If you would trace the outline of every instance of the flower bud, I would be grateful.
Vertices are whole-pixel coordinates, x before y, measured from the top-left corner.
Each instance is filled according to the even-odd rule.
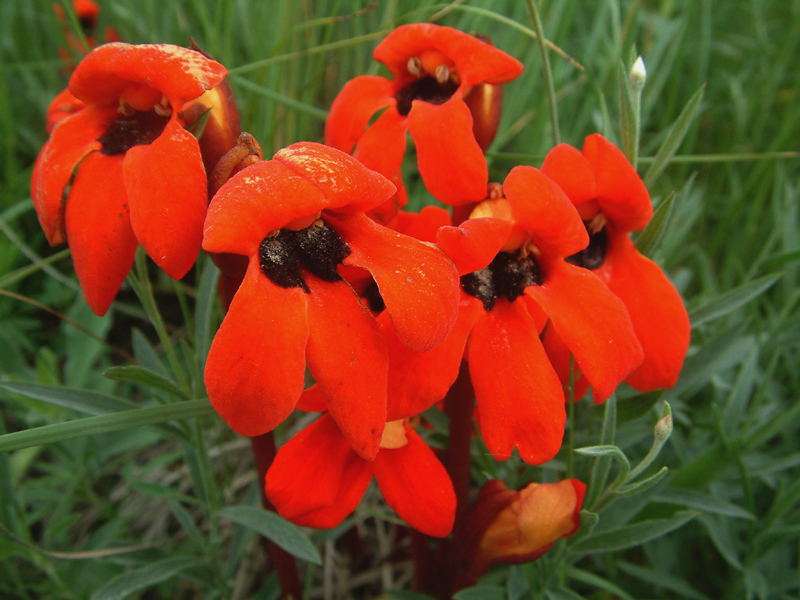
[[[503,99],[503,90],[502,85],[494,85],[486,83],[482,83],[472,87],[469,93],[465,96],[464,101],[470,110],[473,120],[473,133],[478,144],[485,154],[497,134],[502,113]]]
[[[647,74],[643,58],[639,56],[631,68],[629,74],[629,78],[632,90],[636,93],[640,92],[645,85]]]

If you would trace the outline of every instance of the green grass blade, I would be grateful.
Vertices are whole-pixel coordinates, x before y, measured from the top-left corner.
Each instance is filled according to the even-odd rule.
[[[123,600],[134,593],[167,580],[187,569],[206,565],[202,559],[191,557],[170,557],[152,563],[142,568],[122,574],[112,579],[91,596],[91,600]]]
[[[640,234],[636,240],[635,245],[638,251],[643,255],[647,257],[652,257],[669,224],[676,194],[674,190],[670,195],[659,204],[645,230]]]
[[[784,273],[778,273],[765,276],[738,287],[723,294],[715,300],[690,312],[691,323],[694,328],[730,313],[757,297],[772,286],[782,277]]]

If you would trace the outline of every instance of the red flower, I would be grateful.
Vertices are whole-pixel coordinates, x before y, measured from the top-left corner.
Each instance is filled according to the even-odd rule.
[[[206,176],[199,142],[185,127],[189,124],[182,113],[206,92],[219,84],[227,73],[223,66],[195,51],[168,45],[132,45],[116,43],[95,48],[77,67],[70,81],[70,92],[86,105],[57,123],[38,157],[31,184],[31,192],[41,225],[51,245],[68,241],[83,293],[92,310],[104,315],[131,267],[138,242],[172,278],[182,278],[191,267],[200,249],[203,223],[208,202]]]
[[[560,184],[578,210],[590,233],[589,247],[569,259],[573,263],[591,270],[603,280],[612,292],[624,302],[631,317],[636,334],[644,350],[644,361],[625,380],[639,391],[673,387],[677,382],[690,341],[690,322],[680,295],[657,264],[639,254],[629,236],[629,232],[644,229],[653,213],[649,195],[639,176],[620,150],[597,133],[586,138],[582,153],[564,143],[556,147],[548,154],[542,167],[543,172]],[[559,342],[555,339],[553,345],[557,347]]]
[[[493,199],[483,201],[460,227],[440,227],[436,243],[454,260],[462,277],[461,303],[457,325],[441,345],[421,355],[390,341],[390,322],[381,315],[379,319],[389,343],[390,361],[389,383],[397,410],[388,418],[400,418],[424,409],[442,397],[455,380],[465,347],[477,403],[480,428],[489,452],[498,459],[507,459],[515,446],[524,460],[535,465],[551,459],[561,446],[566,417],[561,383],[546,354],[539,337],[543,328],[554,328],[564,340],[595,388],[595,397],[605,399],[641,360],[643,355],[624,305],[596,276],[563,260],[586,246],[589,238],[576,210],[554,182],[532,167],[518,167],[511,171],[500,192],[497,185]]]
[[[517,60],[477,38],[456,30],[431,24],[412,24],[397,28],[375,48],[374,58],[388,67],[395,79],[373,76],[360,76],[347,83],[333,103],[326,125],[326,143],[346,152],[351,152],[367,166],[390,178],[398,189],[398,202],[401,207],[406,201],[400,171],[406,143],[405,134],[409,130],[416,145],[420,173],[429,191],[440,201],[454,205],[481,200],[485,195],[488,176],[486,161],[473,132],[473,119],[464,99],[474,86],[484,83],[499,84],[512,80],[522,73],[522,65]],[[380,116],[368,127],[373,115],[385,108]]]
[[[267,474],[266,494],[280,515],[299,525],[327,529],[336,527],[356,508],[374,475],[388,505],[412,527],[428,535],[445,538],[450,532],[455,518],[456,499],[452,484],[446,470],[420,436],[404,421],[387,422],[374,462],[365,460],[355,453],[327,412],[282,446]]]
[[[458,279],[450,260],[436,248],[377,225],[363,213],[386,201],[396,190],[390,182],[346,154],[319,144],[299,143],[278,152],[272,161],[261,161],[242,170],[221,187],[208,210],[203,247],[210,252],[248,256],[247,272],[211,347],[205,371],[206,385],[212,404],[233,429],[244,435],[257,435],[272,430],[292,412],[303,390],[306,362],[326,400],[331,415],[357,452],[366,459],[375,458],[386,418],[388,360],[386,346],[375,319],[338,272],[341,265],[353,265],[369,271],[404,343],[417,350],[426,351],[443,340],[457,319]]]

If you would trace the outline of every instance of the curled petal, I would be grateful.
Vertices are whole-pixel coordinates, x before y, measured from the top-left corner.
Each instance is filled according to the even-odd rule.
[[[425,242],[435,243],[438,231],[440,227],[450,226],[451,222],[451,217],[449,212],[445,208],[434,206],[426,206],[418,213],[403,211],[398,212],[395,219],[388,226],[395,231]]]
[[[510,203],[517,223],[528,232],[537,247],[545,254],[562,257],[569,256],[588,246],[589,238],[578,212],[558,185],[536,168],[525,166],[518,166],[513,169],[503,184],[503,191]]]
[[[550,317],[552,326],[573,354],[582,372],[593,386],[595,402],[601,402],[608,398],[633,369],[642,362],[643,354],[641,346],[636,338],[630,318],[624,305],[594,273],[559,260],[547,262],[544,285],[527,287],[524,292],[534,299]]]
[[[414,430],[404,424],[407,437],[407,444],[397,449],[381,449],[373,465],[375,476],[385,500],[412,528],[434,537],[446,537],[452,529],[455,516],[456,498],[452,483],[444,467],[427,445]]]
[[[690,343],[691,329],[689,318],[680,295],[658,265],[639,253],[627,234],[611,233],[609,237],[609,246],[603,267],[595,272],[624,303],[630,315],[636,335],[644,350],[644,361],[625,380],[639,391],[648,391],[658,388],[670,388],[676,384]]]
[[[457,93],[448,101],[440,105],[415,100],[408,117],[409,129],[417,147],[419,171],[428,190],[437,200],[454,206],[482,200],[486,195],[488,180],[488,168],[483,154],[473,134],[471,113]]]
[[[653,214],[652,203],[648,192],[637,172],[619,148],[609,142],[601,134],[593,134],[586,138],[582,152],[595,171],[597,200],[603,213],[617,230],[626,232],[641,230],[646,226]]]
[[[327,145],[351,154],[354,146],[365,131],[372,116],[379,110],[394,103],[392,96],[395,92],[393,82],[383,77],[375,76],[359,76],[348,82],[342,89],[332,103],[325,125],[325,141]]]
[[[309,334],[305,294],[301,288],[283,288],[273,285],[260,270],[257,256],[250,259],[247,273],[211,345],[205,369],[205,384],[211,403],[223,419],[239,434],[250,436],[259,435],[272,430],[292,412],[304,388],[306,342]]]
[[[351,253],[344,261],[344,265],[354,265],[368,270],[374,279],[401,340],[413,350],[423,352],[440,343],[453,327],[457,318],[460,288],[456,270],[450,260],[436,247],[392,231],[375,223],[364,214],[354,214],[342,219],[331,212],[329,219],[337,232],[350,247]]]
[[[107,157],[99,152],[94,152],[83,161],[71,189],[66,208],[66,226],[72,258],[84,297],[94,312],[99,315],[105,314],[132,266],[138,242],[131,228],[127,201],[122,179],[122,157]]]
[[[345,209],[355,211],[366,211],[378,206],[390,198],[396,191],[395,186],[382,175],[371,170],[355,158],[341,151],[321,144],[309,142],[300,142],[287,147],[277,152],[273,158],[313,184],[324,194],[327,209]]]
[[[259,162],[242,170],[225,183],[213,198],[208,209],[202,246],[208,252],[237,254],[251,256],[257,253],[260,243],[270,233],[300,218],[316,214],[328,205],[322,192],[305,178],[295,173],[279,162],[274,160]]]
[[[165,95],[174,109],[179,110],[183,103],[198,97],[219,83],[227,74],[227,70],[220,64],[193,50],[167,44],[155,44],[133,45],[125,43],[110,43],[97,47],[81,61],[75,70],[70,81],[70,89],[75,96],[88,103],[107,106],[116,105],[125,87],[131,82],[143,84],[160,91]]]
[[[518,448],[521,458],[531,464],[541,464],[553,458],[561,446],[566,418],[563,393],[559,379],[548,361],[538,337],[536,327],[522,300],[511,303],[502,298],[495,305],[492,311],[480,318],[474,327],[468,345],[469,368],[475,390],[480,419],[481,432],[489,452],[500,461],[509,458],[514,447]]]
[[[567,144],[559,144],[548,153],[541,168],[542,173],[557,183],[573,203],[577,205],[593,200],[597,197],[594,169],[579,150]]]
[[[372,463],[363,460],[356,455],[338,429],[332,418],[325,414],[303,430],[281,447],[266,476],[266,494],[280,515],[299,525],[327,529],[336,527],[357,507],[372,478]]]
[[[477,271],[489,265],[506,242],[510,236],[513,224],[507,220],[494,218],[477,218],[467,220],[458,227],[452,227],[448,226],[440,228],[436,237],[437,244],[455,263],[461,276]]]
[[[96,141],[113,122],[118,114],[115,110],[100,110],[93,107],[88,107],[60,121],[56,124],[50,137],[40,152],[31,183],[31,195],[41,225],[50,244],[55,245],[66,241],[66,234],[64,224],[65,192],[76,167],[84,157],[92,151],[100,149],[101,144]]]
[[[132,227],[138,239],[150,257],[174,279],[181,279],[194,264],[200,249],[208,201],[206,175],[197,139],[172,118],[162,134],[152,144],[135,146],[126,153],[123,165],[124,180],[130,203]]]
[[[364,307],[346,281],[326,282],[309,275],[306,280],[312,292],[308,296],[308,316],[310,331],[307,352],[308,367],[317,384],[320,394],[324,397],[331,415],[355,451],[365,460],[373,460],[378,450],[386,419],[388,357],[385,342],[378,326],[368,309]]]
[[[477,319],[484,313],[482,303],[477,299],[462,292],[458,318],[454,327],[441,344],[426,352],[415,352],[398,339],[389,315],[385,312],[377,318],[385,337],[389,353],[388,399],[388,413],[387,420],[391,421],[416,416],[444,398],[457,377],[469,334]]]

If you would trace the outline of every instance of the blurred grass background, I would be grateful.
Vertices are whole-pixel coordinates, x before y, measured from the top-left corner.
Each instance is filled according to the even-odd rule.
[[[562,141],[581,147],[584,137],[599,130],[619,145],[618,60],[642,54],[649,74],[643,95],[640,174],[690,97],[705,84],[703,104],[675,160],[649,188],[656,203],[677,189],[670,225],[654,257],[675,281],[693,315],[700,315],[681,382],[666,394],[675,412],[676,431],[660,461],[672,470],[667,483],[602,513],[599,527],[609,531],[648,516],[668,516],[686,507],[703,513],[679,531],[635,549],[578,557],[560,581],[581,596],[593,598],[796,598],[800,587],[799,445],[800,339],[798,205],[800,162],[795,155],[800,137],[800,0],[597,0],[545,0],[539,4],[546,36],[586,68],[584,72],[552,53]],[[200,559],[174,569],[183,573],[147,593],[146,598],[276,597],[276,582],[263,571],[264,560],[252,535],[208,516],[202,505],[256,502],[256,487],[244,440],[236,439],[218,418],[205,418],[202,439],[216,482],[204,492],[193,487],[192,471],[204,468],[196,453],[146,428],[0,454],[0,595],[5,598],[86,598],[130,565],[140,567],[173,555]],[[359,74],[385,72],[370,57],[376,42],[394,25],[433,18],[440,24],[489,35],[497,46],[524,62],[525,74],[505,87],[505,114],[490,156],[492,180],[502,180],[521,154],[535,167],[552,145],[541,59],[534,39],[513,24],[532,27],[524,1],[472,0],[450,4],[388,0],[373,3],[338,0],[302,1],[104,0],[100,20],[129,42],[189,44],[190,38],[228,67],[245,129],[256,136],[267,154],[298,140],[321,141],[326,110],[345,81]],[[47,246],[28,197],[32,163],[45,140],[44,117],[48,103],[67,83],[57,49],[67,43],[49,0],[5,0],[0,6],[0,329],[0,380],[69,386],[142,399],[146,391],[101,377],[105,368],[125,361],[94,337],[40,308],[43,304],[159,368],[161,349],[129,290],[123,290],[117,308],[101,319],[91,314],[80,297],[67,253]],[[374,557],[362,565],[337,565],[350,581],[368,575],[354,597],[380,595],[386,535],[396,526],[374,500],[358,523],[368,520]],[[75,412],[0,390],[0,433],[76,418]],[[528,596],[549,562],[499,569],[488,576],[512,600]],[[617,442],[627,453],[645,454],[656,414],[632,411],[618,427]],[[603,409],[578,405],[577,446],[595,444]],[[410,160],[405,167],[412,207],[430,203]],[[189,335],[179,308],[163,308],[175,340]],[[771,273],[782,274],[775,284],[751,302],[735,302],[756,288]],[[306,569],[309,595],[323,597],[320,567]],[[336,531],[313,538],[337,558]],[[190,275],[179,290],[192,306],[197,278]],[[156,291],[174,305],[175,287],[161,279]],[[553,478],[557,466],[528,470],[528,478]],[[396,587],[408,583],[401,564],[390,579]],[[509,476],[514,461],[497,467]],[[131,547],[128,552],[108,553],[108,548]],[[577,461],[578,477],[589,474]]]

